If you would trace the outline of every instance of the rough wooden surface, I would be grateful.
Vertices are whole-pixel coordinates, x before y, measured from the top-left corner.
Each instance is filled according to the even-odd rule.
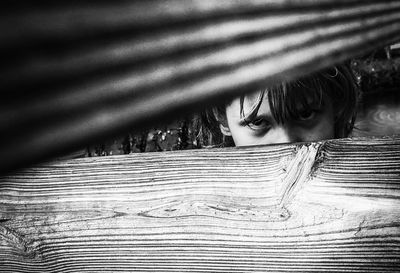
[[[396,42],[400,39],[400,2],[395,0],[254,0],[250,1],[230,0],[191,0],[113,1],[93,0],[89,3],[73,1],[52,1],[33,5],[31,1],[17,1],[10,7],[3,5],[0,14],[0,56],[3,60],[0,66],[0,152],[7,160],[0,162],[1,172],[80,148],[87,144],[154,123],[164,119],[249,92],[284,81],[293,80],[377,48]]]
[[[139,154],[101,158],[88,158],[44,164],[0,179],[0,272],[184,272],[302,272],[396,272],[400,266],[400,138],[386,138],[338,140],[319,143],[242,148]]]

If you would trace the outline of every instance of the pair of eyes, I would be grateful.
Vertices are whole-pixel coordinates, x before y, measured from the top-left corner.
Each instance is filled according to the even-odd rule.
[[[295,119],[296,122],[311,122],[315,120],[318,115],[320,111],[318,110],[308,109],[299,113],[297,117]],[[251,128],[255,130],[266,129],[270,127],[271,127],[271,123],[263,117],[259,116],[246,124]]]

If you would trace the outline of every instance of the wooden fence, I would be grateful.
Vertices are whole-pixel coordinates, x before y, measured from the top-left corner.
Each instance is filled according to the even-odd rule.
[[[400,138],[396,137],[332,140],[324,142],[251,147],[140,154],[109,157],[86,158],[43,164],[0,178],[0,272],[216,272],[399,272],[400,261]]]
[[[111,1],[95,0],[89,3],[73,1],[33,2],[21,0],[2,5],[0,20],[0,90],[0,149],[2,157],[7,159],[0,162],[0,173],[82,147],[87,144],[136,128],[140,128],[181,113],[200,109],[217,101],[265,87],[280,81],[291,80],[400,40],[400,2],[396,0],[186,0]]]
[[[101,158],[88,158],[48,163],[27,167],[34,163],[132,128],[142,128],[180,112],[186,112],[284,80],[291,80],[400,40],[400,2],[392,0],[205,0],[92,1],[83,3],[76,1],[21,1],[3,4],[0,13],[0,156],[0,272],[183,272],[305,272],[397,272],[400,266],[400,137],[332,140],[324,142],[255,147],[142,154]]]

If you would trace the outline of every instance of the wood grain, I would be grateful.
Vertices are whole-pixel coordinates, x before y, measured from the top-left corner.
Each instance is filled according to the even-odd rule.
[[[400,137],[334,140],[323,142],[254,147],[140,154],[123,156],[88,158],[43,164],[0,178],[0,272],[258,272],[262,271],[275,272],[396,272],[400,264]]]
[[[223,17],[180,26],[171,25],[167,30],[163,28],[139,33],[133,32],[121,38],[112,37],[104,39],[101,43],[86,41],[87,46],[77,44],[63,54],[46,53],[38,54],[32,58],[28,58],[18,66],[12,66],[6,71],[0,75],[0,82],[7,83],[13,82],[17,83],[21,78],[30,81],[69,75],[74,76],[102,69],[110,69],[116,67],[158,58],[164,58],[169,55],[190,50],[217,48],[222,46],[221,51],[216,51],[215,55],[224,53],[228,43],[232,45],[240,45],[240,40],[253,37],[260,41],[267,41],[268,36],[274,36],[280,32],[289,34],[294,31],[292,39],[280,44],[272,38],[264,47],[263,51],[252,52],[249,48],[248,59],[257,54],[268,55],[304,41],[310,41],[315,34],[316,26],[320,27],[319,34],[333,35],[346,32],[357,31],[368,26],[395,22],[398,18],[399,2],[385,2],[379,3],[367,3],[356,5],[340,6],[336,8],[301,10],[294,9],[283,12],[266,12],[259,14],[242,15],[238,17]],[[41,27],[53,28],[58,25],[42,23]],[[194,64],[187,64],[187,69],[195,69]],[[131,16],[132,20],[138,20],[139,16],[135,14]],[[99,20],[98,24],[106,24],[104,20]],[[208,63],[217,57],[212,55]],[[82,19],[83,23],[88,23],[87,19]],[[28,19],[20,18],[21,23]],[[236,55],[242,59],[245,55]],[[136,24],[147,22],[143,20]],[[50,35],[47,31],[42,34]],[[61,20],[61,13],[57,18]],[[61,34],[65,38],[66,32]],[[289,37],[276,37],[282,39]],[[81,28],[74,31],[82,31]],[[16,20],[15,15],[12,20]],[[68,24],[67,20],[64,24]]]
[[[88,143],[95,143],[133,129],[137,130],[183,113],[192,112],[221,101],[284,81],[293,80],[394,42],[400,40],[400,2],[392,0],[325,0],[321,1],[277,0],[250,1],[190,0],[114,1],[110,3],[103,1],[93,1],[89,4],[66,1],[60,1],[32,6],[31,2],[22,0],[10,7],[4,7],[0,17],[0,55],[4,60],[0,68],[0,151],[7,160],[0,162],[0,173],[81,148]]]

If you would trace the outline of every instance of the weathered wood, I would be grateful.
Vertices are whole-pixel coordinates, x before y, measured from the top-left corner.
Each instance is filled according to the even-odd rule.
[[[257,147],[157,153],[109,157],[88,158],[44,164],[1,178],[0,185],[0,272],[7,272],[173,272],[305,272],[396,272],[400,266],[400,138],[382,138],[333,140],[321,143],[280,145]]]
[[[275,36],[277,32],[282,34],[286,33],[297,32],[297,36],[293,36],[291,44],[286,42],[278,43],[273,39],[264,47],[262,52],[248,52],[250,60],[252,54],[261,54],[268,55],[297,43],[300,44],[300,40],[309,41],[316,34],[323,34],[326,30],[326,36],[352,31],[356,32],[368,26],[395,22],[399,16],[397,11],[400,7],[399,1],[391,2],[386,1],[381,3],[365,3],[354,6],[350,4],[333,8],[303,10],[299,9],[292,9],[282,12],[267,10],[260,14],[241,15],[240,17],[223,17],[189,24],[185,26],[172,26],[167,30],[163,28],[138,34],[134,32],[121,38],[109,37],[104,38],[100,44],[86,41],[87,47],[79,44],[62,54],[38,54],[32,58],[28,58],[19,66],[11,67],[0,75],[0,82],[17,82],[22,78],[29,80],[47,79],[59,76],[74,75],[91,72],[102,69],[107,69],[150,59],[161,58],[180,51],[223,46],[224,50],[228,42],[232,46],[239,45],[238,40],[251,37],[266,41],[267,35]],[[41,27],[54,27],[58,25],[42,23]],[[200,68],[188,64],[188,69]],[[216,47],[216,54],[221,54],[225,51],[219,52]],[[247,56],[239,54],[241,60]],[[24,33],[33,34],[26,31],[27,25],[24,29]],[[132,20],[139,19],[131,15]],[[75,31],[82,31],[81,27]],[[98,24],[105,22],[99,20]],[[43,31],[46,36],[50,34]],[[61,36],[66,36],[64,31]],[[216,55],[209,58],[215,59]],[[11,19],[16,20],[15,15]],[[289,37],[277,37],[281,39]],[[23,17],[19,20],[24,22]],[[87,23],[88,20],[81,19]],[[314,33],[310,33],[310,28]],[[319,29],[319,33],[314,31]],[[164,63],[159,62],[159,66]],[[72,25],[76,26],[76,22]]]
[[[3,13],[0,21],[2,34],[1,38],[2,46],[19,44],[47,38],[70,39],[77,37],[87,36],[88,34],[99,33],[124,29],[148,28],[150,26],[162,26],[166,24],[184,23],[213,18],[226,17],[245,14],[252,14],[281,11],[286,11],[292,9],[314,9],[318,7],[329,8],[333,7],[360,6],[364,5],[396,2],[392,0],[381,0],[380,2],[372,0],[292,0],[288,1],[284,0],[252,0],[244,2],[239,0],[171,0],[127,1],[119,0],[112,3],[104,1],[91,1],[90,4],[65,1],[59,1],[55,3],[39,3],[33,7],[29,1],[23,0],[16,3],[7,3],[15,6],[7,15]],[[3,7],[6,12],[11,9]],[[11,24],[15,28],[8,28]]]
[[[64,1],[32,8],[28,1],[19,1],[16,7],[0,18],[1,41],[0,54],[4,59],[0,72],[0,149],[2,156],[9,159],[0,163],[0,172],[40,160],[131,129],[145,126],[184,111],[193,111],[206,105],[282,81],[291,80],[330,66],[375,48],[400,40],[400,2],[391,0],[317,1],[280,0],[250,1],[190,0],[155,0],[151,1],[96,1],[90,4]]]

